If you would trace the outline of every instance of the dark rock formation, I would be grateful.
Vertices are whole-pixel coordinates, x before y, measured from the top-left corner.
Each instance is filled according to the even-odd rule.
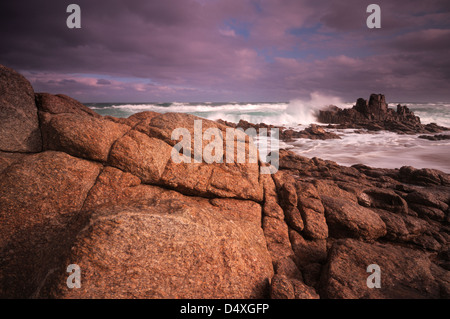
[[[396,110],[389,108],[385,100],[385,96],[381,94],[372,94],[368,101],[361,98],[359,98],[353,108],[349,109],[342,109],[335,106],[331,106],[324,110],[318,112],[317,117],[319,122],[324,123],[337,124],[333,127],[341,129],[347,128],[366,129],[370,131],[389,130],[401,134],[438,133],[449,129],[439,126],[434,123],[425,125],[421,124],[419,117],[414,115],[414,113],[406,106],[398,104]]]
[[[301,131],[297,131],[290,129],[286,129],[282,131],[280,135],[280,139],[287,141],[291,141],[296,138],[302,138],[316,140],[339,139],[340,139],[340,136],[334,133],[326,131],[323,127],[311,123],[309,127]]]
[[[221,120],[217,120],[218,123],[234,128],[239,128],[245,130],[251,128],[255,129],[258,134],[259,129],[266,129],[269,137],[271,134],[271,129],[279,129],[279,139],[288,142],[298,138],[302,138],[316,140],[336,139],[340,139],[340,136],[334,133],[326,131],[323,127],[315,124],[312,124],[307,128],[301,131],[297,131],[280,126],[276,126],[270,125],[263,123],[256,124],[250,123],[244,120],[240,120],[238,124],[233,123]]]
[[[419,138],[424,139],[425,139],[433,141],[448,140],[450,139],[450,135],[438,134],[434,135],[420,135]]]
[[[25,80],[11,70],[2,68],[1,79],[22,79],[14,85],[16,101],[9,92],[7,101],[15,101],[15,112],[3,113],[4,121],[14,123],[23,120],[23,114],[39,114],[40,121],[24,121],[22,139],[14,139],[17,129],[5,124],[1,137],[8,150],[0,152],[0,298],[357,298],[450,298],[450,208],[450,176],[437,170],[403,167],[399,169],[377,169],[362,165],[346,167],[316,158],[310,159],[280,149],[280,170],[274,175],[259,174],[260,163],[174,163],[170,154],[176,141],[171,139],[172,129],[182,126],[193,133],[195,116],[185,114],[144,112],[125,119],[99,116],[68,97],[45,94],[34,94]],[[68,288],[66,283],[70,263],[81,267],[81,288]],[[381,267],[381,288],[369,288],[366,283],[370,263]],[[358,107],[365,108],[376,118],[383,115],[369,110],[370,105],[384,111],[384,100],[375,98],[368,105],[359,102]],[[203,129],[216,128],[223,133],[229,125],[203,120]],[[238,141],[248,150],[254,146],[245,135],[237,133]],[[28,138],[36,130],[43,135],[35,140]],[[311,127],[311,134],[321,133],[319,127]],[[19,98],[22,91],[26,93],[24,99]]]

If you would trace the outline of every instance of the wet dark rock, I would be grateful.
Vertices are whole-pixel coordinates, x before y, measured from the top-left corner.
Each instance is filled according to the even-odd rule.
[[[399,171],[399,180],[403,182],[421,186],[431,186],[435,185],[450,186],[450,178],[449,174],[445,174],[444,172],[434,169],[416,169],[412,167],[408,166],[402,166]]]
[[[420,135],[419,138],[424,139],[425,139],[433,141],[448,140],[450,139],[450,135],[438,134],[436,135]]]
[[[307,128],[303,130],[298,131],[280,126],[276,126],[263,123],[255,124],[248,122],[244,120],[240,120],[238,124],[222,120],[217,120],[218,123],[234,128],[240,128],[245,131],[250,128],[255,129],[257,133],[262,131],[259,129],[264,129],[267,135],[271,137],[271,129],[278,129],[279,138],[284,141],[290,141],[301,138],[307,139],[318,140],[337,139],[341,139],[341,137],[335,133],[326,131],[323,126],[320,126],[316,124],[312,124]]]

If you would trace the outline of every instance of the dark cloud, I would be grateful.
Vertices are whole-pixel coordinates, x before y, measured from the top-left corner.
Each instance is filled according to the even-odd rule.
[[[450,5],[448,0],[376,1],[382,9],[382,29],[370,30],[365,26],[367,5],[373,2],[364,0],[334,1],[312,0],[174,0],[168,1],[148,0],[122,1],[118,0],[36,1],[1,1],[0,8],[0,63],[22,71],[31,81],[36,90],[67,94],[86,101],[98,101],[108,99],[135,101],[214,100],[284,100],[306,96],[314,90],[339,96],[349,100],[375,92],[382,92],[390,95],[391,100],[419,99],[450,100],[450,92],[445,88],[450,76],[449,40],[450,24]],[[81,29],[66,28],[67,6],[74,2],[81,6]]]
[[[427,29],[414,32],[407,33],[397,37],[388,43],[390,47],[392,47],[400,51],[407,52],[424,52],[426,51],[437,54],[441,51],[444,51],[447,56],[450,51],[450,29]]]
[[[97,81],[97,85],[110,85],[111,83],[111,82],[105,79],[98,79]]]

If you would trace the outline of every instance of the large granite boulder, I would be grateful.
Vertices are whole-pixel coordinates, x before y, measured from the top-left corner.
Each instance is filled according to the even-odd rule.
[[[100,175],[85,202],[84,210],[92,214],[84,230],[80,232],[65,263],[45,283],[40,296],[60,298],[258,298],[267,297],[269,282],[273,274],[272,261],[267,249],[261,226],[261,206],[253,201],[242,201],[231,199],[209,199],[185,196],[175,191],[143,184],[133,175],[111,167],[106,167]],[[64,282],[67,277],[65,264],[78,264],[83,272],[82,289],[69,289]]]
[[[1,65],[0,66],[0,151],[29,153],[41,151],[42,147],[41,135],[39,127],[38,112],[34,98],[34,92],[32,86],[24,77],[13,70]]]
[[[130,130],[129,126],[115,123],[111,121],[100,118],[73,113],[65,113],[54,115],[47,113],[41,113],[41,122],[44,150],[50,150],[61,151],[74,156],[100,162],[107,162],[112,145]]]
[[[52,114],[61,114],[68,113],[82,115],[87,115],[98,118],[101,118],[101,116],[92,110],[81,103],[70,97],[62,94],[55,95],[47,93],[35,93],[35,98],[36,104],[40,112],[46,112]]]
[[[226,214],[226,210],[219,209],[206,202],[202,205],[186,198],[159,200],[157,204],[151,201],[145,204],[122,206],[105,206],[95,210],[87,228],[79,234],[66,264],[78,264],[83,272],[82,289],[69,289],[65,284],[66,272],[61,268],[58,283],[49,295],[58,298],[235,298],[266,298],[269,281],[273,275],[272,262],[267,250],[261,227],[256,224]],[[147,192],[151,192],[151,186],[147,186]]]

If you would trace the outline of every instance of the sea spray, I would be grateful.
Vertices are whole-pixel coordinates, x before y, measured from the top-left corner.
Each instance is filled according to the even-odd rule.
[[[342,100],[338,97],[328,96],[319,92],[314,92],[310,94],[310,99],[308,100],[295,99],[289,102],[289,103],[286,109],[287,118],[291,121],[283,124],[304,124],[306,125],[317,122],[316,113],[318,110],[322,109],[327,106],[332,105],[339,105],[343,104]]]

